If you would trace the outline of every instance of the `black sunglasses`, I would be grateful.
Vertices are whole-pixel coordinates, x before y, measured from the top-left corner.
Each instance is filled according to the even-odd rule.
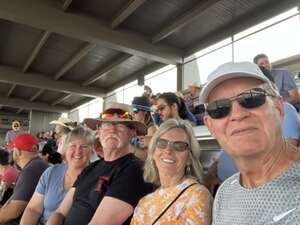
[[[161,139],[161,138],[157,140],[157,144],[156,146],[161,149],[166,149],[168,145],[170,146],[172,150],[174,150],[178,152],[182,152],[186,150],[188,148],[189,144],[183,141],[170,141],[165,139]]]
[[[226,117],[230,112],[231,110],[232,105],[232,101],[236,100],[241,106],[247,109],[250,109],[258,107],[262,105],[266,102],[266,96],[270,96],[274,97],[276,96],[267,93],[264,89],[260,88],[254,88],[243,92],[236,96],[231,98],[218,100],[210,103],[206,104],[206,111],[209,116],[214,119],[218,119]]]

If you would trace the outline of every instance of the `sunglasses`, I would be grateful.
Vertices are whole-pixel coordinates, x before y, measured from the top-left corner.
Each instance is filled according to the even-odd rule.
[[[117,113],[104,113],[100,115],[100,119],[108,119],[112,118],[127,119],[132,119],[132,116],[128,113],[130,112],[124,112],[120,113],[116,112]]]
[[[136,114],[141,111],[142,111],[144,110],[134,108],[132,111],[132,112]]]
[[[166,149],[169,145],[171,149],[178,152],[182,152],[186,150],[188,148],[189,144],[185,142],[181,141],[170,141],[165,139],[161,139],[161,138],[157,140],[157,142],[156,146],[161,149]]]
[[[157,111],[161,111],[165,109],[167,106],[166,104],[162,104],[162,105],[157,106]]]
[[[242,108],[251,109],[256,108],[263,105],[266,101],[266,96],[269,96],[274,97],[276,96],[267,93],[264,89],[260,88],[254,88],[243,92],[236,96],[231,98],[218,100],[210,103],[206,104],[206,111],[209,116],[214,119],[220,119],[225,117],[228,116],[231,110],[232,105],[232,101],[236,100]]]

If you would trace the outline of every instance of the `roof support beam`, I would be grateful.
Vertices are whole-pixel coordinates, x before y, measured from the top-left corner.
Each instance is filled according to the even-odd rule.
[[[164,27],[156,34],[152,37],[152,43],[156,43],[164,39],[183,27],[197,19],[205,10],[209,8],[213,5],[220,1],[221,0],[203,0],[193,9],[189,11],[181,16],[176,20],[172,22],[168,25]]]
[[[41,89],[35,93],[30,99],[30,102],[33,102],[37,97],[41,95],[44,90],[45,89]]]
[[[112,60],[112,62],[103,68],[83,83],[83,86],[87,86],[96,81],[111,71],[115,68],[120,65],[127,60],[133,56],[131,55],[129,55],[125,54],[127,55],[122,55],[117,58]]]
[[[16,86],[16,84],[13,84],[7,94],[7,97],[9,97],[12,93]]]
[[[57,91],[67,93],[71,93],[85,96],[94,98],[97,97],[102,97],[104,93],[98,88],[87,87],[83,87],[79,84],[74,82],[66,81],[55,81],[49,77],[48,77],[33,73],[28,73],[24,74],[15,68],[4,66],[0,66],[0,82],[21,85],[31,87],[44,89]]]
[[[54,80],[57,80],[77,63],[91,50],[95,47],[96,47],[96,44],[86,44],[83,48],[72,57],[66,64],[62,66],[58,72],[54,75]]]
[[[97,44],[107,48],[146,58],[163,63],[172,64],[183,63],[182,50],[180,49],[164,45],[155,45],[150,42],[148,37],[127,31],[112,30],[108,24],[97,19],[83,14],[66,13],[60,9],[61,5],[59,1],[47,0],[28,0],[24,1],[14,0],[0,0],[0,18],[40,29],[49,31],[91,43]]]
[[[51,33],[52,32],[46,31],[44,32],[43,32],[42,36],[39,42],[35,47],[29,58],[23,68],[23,72],[25,73],[38,54],[41,49],[45,43],[48,39]]]
[[[139,7],[147,0],[132,0],[134,1],[129,1],[128,3],[119,13],[113,20],[111,24],[112,29],[114,29],[118,26],[125,20]]]
[[[51,106],[54,106],[62,102],[71,97],[72,94],[64,94],[64,95],[53,102],[52,101]]]
[[[68,9],[72,2],[72,0],[65,0],[62,7],[63,11],[66,11]]]
[[[202,49],[220,41],[231,36],[232,35],[250,27],[255,25],[260,22],[261,22],[270,18],[270,15],[277,15],[290,8],[295,6],[295,0],[284,0],[286,1],[278,0],[273,0],[273,2],[264,5],[260,7],[255,9],[242,17],[238,18],[234,18],[231,23],[226,24],[226,25],[214,32],[209,33],[203,38],[198,40],[195,44],[191,46],[185,51],[184,56],[185,58],[190,56],[196,52]]]
[[[23,99],[15,98],[0,97],[0,104],[6,106],[16,108],[20,108],[21,105],[22,107],[22,109],[35,110],[51,112],[66,112],[70,109],[68,107],[60,106],[51,106],[47,104],[44,103],[30,102]]]
[[[110,89],[107,91],[108,93],[113,91],[118,88],[124,85],[140,78],[140,77],[144,77],[144,76],[153,72],[157,70],[162,68],[163,67],[167,65],[160,63],[156,62],[152,64],[151,64],[132,74],[127,77],[119,82],[118,82],[114,85],[112,85]]]
[[[22,112],[24,109],[20,108],[16,113],[18,114]]]

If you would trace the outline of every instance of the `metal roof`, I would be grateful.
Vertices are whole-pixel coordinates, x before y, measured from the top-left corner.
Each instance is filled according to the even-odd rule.
[[[139,78],[168,64],[183,64],[184,59],[197,51],[240,31],[289,9],[299,4],[300,0],[166,0],[91,0],[87,1],[75,0],[28,0],[24,1],[10,0],[0,0],[0,110],[4,112],[25,113],[32,109],[53,112],[61,112],[69,110],[96,97],[101,97],[124,84]]]

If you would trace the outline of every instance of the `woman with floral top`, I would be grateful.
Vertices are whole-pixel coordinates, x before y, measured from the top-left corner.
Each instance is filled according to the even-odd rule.
[[[200,149],[192,128],[188,122],[181,120],[169,119],[163,123],[153,137],[150,143],[148,153],[148,157],[145,164],[144,179],[148,182],[154,183],[158,187],[156,191],[142,198],[135,209],[131,225],[148,225],[187,224],[208,225],[211,221],[211,207],[212,199],[208,190],[201,184],[202,178],[201,173],[202,169],[199,161]]]

